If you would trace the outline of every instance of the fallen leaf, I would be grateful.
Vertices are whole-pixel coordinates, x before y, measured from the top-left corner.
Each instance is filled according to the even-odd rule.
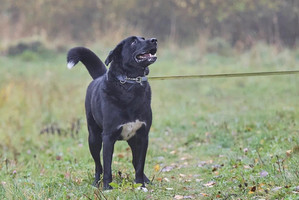
[[[171,188],[165,188],[165,189],[170,191],[175,189]]]
[[[209,160],[207,161],[201,161],[198,163],[198,167],[202,167],[208,164],[212,164],[213,162],[213,160]]]
[[[291,156],[292,150],[287,150],[286,153],[287,156]]]
[[[123,154],[118,154],[117,157],[121,159],[125,157],[124,156]]]
[[[163,179],[159,177],[155,179],[158,181],[161,182],[162,180]]]
[[[283,187],[276,187],[271,190],[273,191],[277,191],[281,189]]]
[[[215,164],[217,165],[213,165],[212,168],[212,172],[216,171],[222,167],[222,165],[221,165]],[[223,166],[224,166],[224,165],[223,164]]]
[[[211,181],[205,184],[202,184],[207,187],[212,187],[217,183],[213,181]]]
[[[78,178],[76,178],[75,181],[78,185],[79,184],[82,182],[82,179]]]
[[[160,165],[158,164],[157,163],[154,167],[154,169],[156,172],[160,171]]]
[[[174,169],[174,166],[167,166],[163,168],[162,171],[163,172],[168,172]]]
[[[259,192],[263,192],[264,191],[263,186],[265,186],[265,184],[264,183],[260,183],[258,186],[257,191]]]
[[[176,154],[176,151],[174,150],[169,153],[173,155]]]
[[[254,193],[256,190],[256,186],[254,186],[250,189],[251,190],[249,191]]]
[[[208,194],[204,193],[200,193],[200,195],[205,196],[210,196]]]
[[[265,184],[264,183],[260,183],[259,186],[259,187],[263,187]]]
[[[165,178],[162,179],[166,181],[166,182],[170,182],[170,180],[169,179],[165,177]]]
[[[190,189],[186,187],[184,187],[183,186],[182,190],[186,191]]]
[[[246,169],[250,169],[251,167],[247,165],[242,166]]]
[[[179,174],[180,177],[186,177],[186,175],[184,174]]]
[[[269,173],[268,172],[263,170],[263,171],[260,172],[260,177],[266,177]]]
[[[186,196],[184,196],[184,199],[194,199],[194,197],[190,195]]]
[[[216,170],[218,169],[214,167],[213,169],[212,167],[212,172],[218,171]]]
[[[184,196],[180,195],[176,195],[175,194],[174,199],[184,199]]]

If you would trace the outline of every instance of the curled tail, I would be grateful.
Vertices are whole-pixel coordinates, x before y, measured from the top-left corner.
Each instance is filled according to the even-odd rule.
[[[101,76],[106,73],[106,68],[102,61],[101,61],[97,55],[90,50],[84,47],[76,47],[69,50],[67,56],[67,66],[70,70],[73,67],[80,61],[84,64],[92,78],[95,79]]]

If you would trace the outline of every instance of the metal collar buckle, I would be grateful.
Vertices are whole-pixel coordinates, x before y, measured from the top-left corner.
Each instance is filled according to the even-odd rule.
[[[120,79],[119,80],[121,84],[124,84],[128,82],[129,83],[138,83],[142,85],[142,81],[146,81],[147,79],[146,77],[142,77],[140,76],[135,78],[131,78],[126,76],[124,77],[123,77]]]
[[[125,84],[127,82],[125,78],[124,80],[119,80],[121,84]]]
[[[133,78],[125,77],[125,80],[129,80],[134,81],[138,83],[141,83],[142,82],[142,78],[139,76],[140,77]]]

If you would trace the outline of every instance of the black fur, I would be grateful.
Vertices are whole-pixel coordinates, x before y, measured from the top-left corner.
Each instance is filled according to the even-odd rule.
[[[136,183],[141,183],[143,186],[150,181],[144,174],[144,167],[148,143],[148,135],[152,123],[151,98],[151,91],[149,83],[146,81],[141,83],[121,83],[117,76],[137,77],[141,77],[148,74],[148,66],[156,61],[155,54],[157,50],[157,40],[154,38],[146,40],[144,38],[132,36],[120,42],[109,54],[105,62],[106,66],[111,63],[110,69],[106,72],[106,68],[99,58],[91,51],[83,47],[77,47],[72,49],[68,52],[67,61],[75,64],[81,61],[85,66],[94,80],[88,86],[85,103],[86,114],[88,126],[89,136],[88,140],[91,154],[95,162],[95,178],[94,185],[97,185],[101,175],[103,174],[103,179],[104,189],[111,189],[112,176],[111,171],[112,156],[115,142],[124,138],[121,135],[124,127],[123,125],[127,123],[139,121],[144,122],[133,137],[127,140],[128,143],[132,150],[133,158],[132,162],[135,169],[135,179]],[[101,165],[100,154],[103,143],[103,160],[104,166]]]
[[[104,64],[102,62],[97,56],[96,54],[95,54],[90,50],[84,47],[77,47],[70,50],[69,51],[67,55],[67,62],[69,63],[73,63],[73,65],[75,65],[80,61],[84,64],[89,72],[93,79],[95,79],[101,76],[106,72],[106,68]]]

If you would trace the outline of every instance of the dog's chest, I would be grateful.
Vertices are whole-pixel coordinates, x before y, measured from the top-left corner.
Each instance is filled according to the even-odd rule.
[[[123,140],[128,140],[135,135],[137,130],[140,129],[143,124],[146,125],[146,123],[138,120],[134,121],[136,122],[130,122],[120,125],[119,128],[122,128],[121,136]]]

